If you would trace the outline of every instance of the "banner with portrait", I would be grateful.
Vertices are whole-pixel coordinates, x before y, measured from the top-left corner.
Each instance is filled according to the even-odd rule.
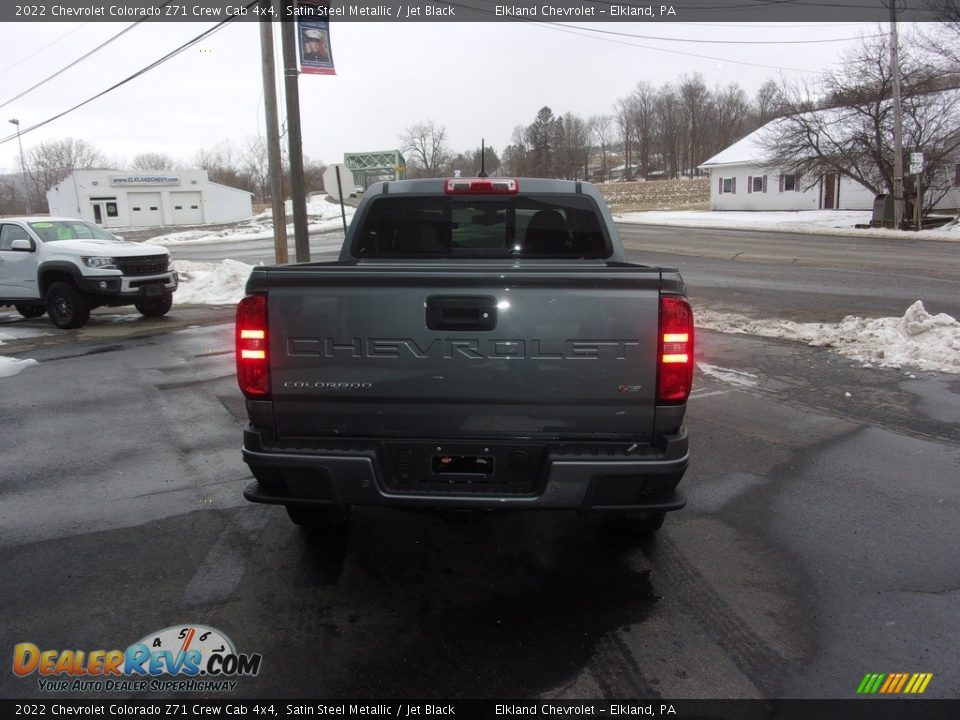
[[[330,25],[328,17],[329,0],[319,1],[300,0],[298,4],[297,31],[301,73],[331,75],[336,74],[333,59],[330,37]]]

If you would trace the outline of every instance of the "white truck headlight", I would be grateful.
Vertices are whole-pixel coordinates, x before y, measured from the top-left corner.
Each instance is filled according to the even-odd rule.
[[[116,264],[115,259],[111,257],[94,256],[90,257],[83,257],[83,260],[86,266],[93,268],[103,268],[116,269]]]

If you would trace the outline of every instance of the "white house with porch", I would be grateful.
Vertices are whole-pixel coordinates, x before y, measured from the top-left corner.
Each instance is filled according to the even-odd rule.
[[[711,182],[710,210],[735,210],[739,211],[840,209],[845,210],[872,210],[875,198],[873,193],[846,175],[831,173],[813,179],[766,167],[764,161],[766,154],[760,139],[772,123],[768,123],[709,159],[698,167],[709,171]],[[960,163],[953,170],[953,183],[946,195],[934,206],[938,209],[956,209],[960,203]]]

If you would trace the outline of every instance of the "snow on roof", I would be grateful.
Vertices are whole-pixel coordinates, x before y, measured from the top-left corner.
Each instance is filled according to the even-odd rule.
[[[766,152],[761,142],[762,138],[778,120],[772,120],[766,124],[702,163],[699,167],[708,168],[713,166],[737,164],[758,164],[763,163],[766,157]]]

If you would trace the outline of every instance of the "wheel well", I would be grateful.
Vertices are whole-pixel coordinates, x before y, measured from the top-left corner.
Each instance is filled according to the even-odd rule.
[[[64,270],[49,270],[42,273],[39,278],[39,290],[41,299],[45,298],[47,291],[52,284],[59,281],[65,281],[74,284],[73,278],[72,274]]]

